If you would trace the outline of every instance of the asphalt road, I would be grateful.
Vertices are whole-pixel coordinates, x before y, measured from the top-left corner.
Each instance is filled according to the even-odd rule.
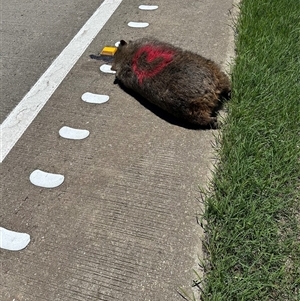
[[[212,145],[216,131],[191,130],[177,125],[145,106],[113,84],[114,75],[99,72],[100,62],[90,59],[88,55],[96,53],[105,45],[114,43],[122,38],[126,40],[151,35],[199,53],[218,62],[225,68],[233,46],[229,24],[232,0],[198,1],[158,0],[145,3],[159,5],[158,9],[150,12],[138,10],[141,0],[123,0],[121,4],[5,159],[1,164],[2,198],[0,216],[0,226],[16,231],[30,233],[31,241],[24,250],[14,252],[1,249],[1,301],[18,301],[119,300],[129,301],[183,300],[178,293],[180,287],[190,292],[194,275],[192,269],[198,269],[198,257],[202,257],[202,230],[195,220],[201,209],[199,188],[207,185],[214,157]],[[23,97],[98,7],[102,1],[68,1],[63,4],[57,1],[7,1],[3,5],[3,39],[1,52],[3,66],[2,121]],[[30,183],[29,176],[36,169],[64,175],[66,179],[61,186],[51,189],[37,187]],[[90,130],[89,138],[77,141],[61,138],[57,132],[63,126]],[[80,99],[84,92],[90,92],[110,95],[109,101],[101,105],[86,104]],[[127,26],[128,21],[144,21],[150,24],[146,29],[134,29]]]
[[[93,13],[103,1],[95,0],[85,1],[81,0],[65,1],[61,1],[55,0],[51,1],[41,0],[26,1],[4,0],[1,7],[2,25],[1,39],[2,81],[0,124],[20,101],[46,70],[53,61],[61,52]]]

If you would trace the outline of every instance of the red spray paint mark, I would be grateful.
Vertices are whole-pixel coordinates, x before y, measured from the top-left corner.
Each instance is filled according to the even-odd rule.
[[[174,54],[174,50],[159,47],[155,46],[149,44],[141,47],[136,53],[133,59],[132,64],[132,68],[138,79],[139,84],[141,84],[145,78],[150,78],[156,75],[164,69],[168,65],[172,62]],[[139,59],[144,53],[145,55],[146,64],[149,64],[153,63],[153,67],[149,69],[149,65],[147,67],[147,69],[143,69],[138,62]],[[154,62],[157,61],[157,63]]]

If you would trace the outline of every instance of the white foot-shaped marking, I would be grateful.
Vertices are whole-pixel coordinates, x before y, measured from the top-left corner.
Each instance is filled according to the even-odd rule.
[[[42,171],[38,169],[31,173],[30,178],[31,183],[37,186],[45,188],[53,188],[57,187],[63,183],[64,181],[64,176],[59,174],[55,174]]]
[[[59,135],[64,138],[69,139],[76,140],[80,140],[84,139],[88,137],[90,133],[88,130],[81,129],[77,129],[66,126],[63,126],[59,131]]]
[[[107,102],[109,100],[109,96],[107,95],[93,94],[95,93],[85,92],[81,97],[82,100],[88,103],[99,104],[101,104]]]
[[[139,9],[144,10],[155,10],[159,7],[156,5],[141,5],[140,4]]]
[[[30,235],[26,233],[22,233],[9,230],[6,229],[2,227],[0,227],[0,248],[13,251],[18,251],[23,249],[27,246],[30,241]]]
[[[138,28],[144,28],[149,26],[149,23],[145,22],[129,22],[128,25],[129,27]]]
[[[112,66],[107,64],[104,64],[100,66],[100,70],[105,73],[109,73],[113,74],[117,72],[112,70],[111,69]]]

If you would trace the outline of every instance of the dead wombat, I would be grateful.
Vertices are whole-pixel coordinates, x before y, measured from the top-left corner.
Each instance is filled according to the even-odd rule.
[[[162,42],[152,38],[144,38],[134,41],[126,42],[122,39],[113,59],[112,70],[116,71],[116,78],[125,87],[136,92],[150,102],[187,123],[202,127],[217,128],[217,118],[213,116],[220,106],[220,98],[223,96],[228,98],[230,93],[230,82],[227,76],[223,73],[218,65],[212,61],[192,52],[183,50],[170,44]]]

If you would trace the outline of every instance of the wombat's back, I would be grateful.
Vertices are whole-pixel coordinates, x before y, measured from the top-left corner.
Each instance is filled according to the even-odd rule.
[[[227,94],[230,90],[230,85],[227,77],[214,62],[192,52],[183,50],[170,44],[153,39],[144,38],[136,41],[127,43],[122,41],[115,55],[112,69],[116,70],[116,77],[124,86],[140,94],[149,101],[176,116],[187,121],[195,124],[204,125],[213,124],[215,121],[211,115],[219,103],[220,94]]]

